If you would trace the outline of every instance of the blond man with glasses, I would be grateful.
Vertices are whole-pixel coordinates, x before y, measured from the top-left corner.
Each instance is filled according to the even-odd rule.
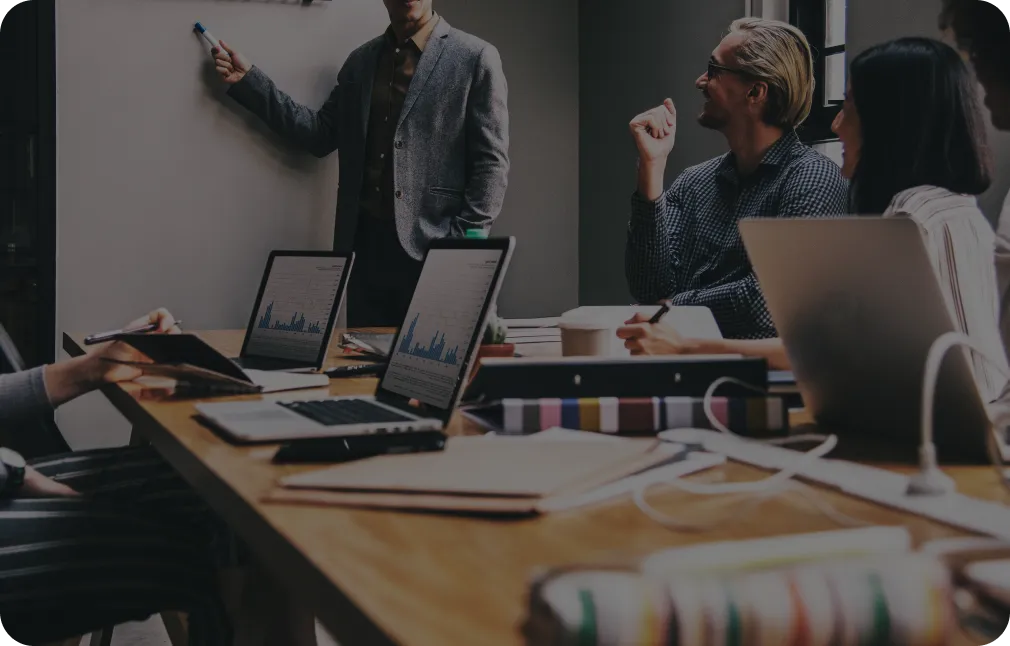
[[[759,339],[777,336],[738,231],[738,221],[748,217],[806,217],[844,214],[847,210],[848,185],[836,164],[802,143],[795,131],[809,115],[813,101],[814,79],[813,57],[809,43],[801,31],[786,23],[757,19],[736,20],[708,62],[707,70],[695,82],[706,101],[698,120],[703,127],[721,132],[726,138],[731,152],[682,172],[669,189],[663,190],[668,157],[674,148],[678,121],[673,100],[635,117],[629,126],[639,151],[638,191],[633,196],[626,251],[626,274],[632,294],[641,303],[652,303],[669,299],[675,305],[709,307],[726,338]]]

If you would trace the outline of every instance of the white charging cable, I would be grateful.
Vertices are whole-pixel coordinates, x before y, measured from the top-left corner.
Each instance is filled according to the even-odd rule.
[[[959,332],[950,332],[939,336],[928,351],[924,375],[922,402],[920,460],[920,472],[910,479],[907,495],[926,496],[943,496],[956,492],[956,482],[939,469],[934,438],[934,416],[935,394],[942,362],[951,349],[961,346],[969,348],[985,359],[1010,381],[1010,373],[1005,362],[988,354],[987,350],[971,338]],[[994,429],[987,429],[986,448],[1003,486],[1010,488],[1002,466],[1002,457],[997,447],[995,434],[1010,421],[1010,410],[991,419]]]
[[[743,437],[734,433],[717,418],[711,405],[715,391],[724,384],[733,383],[763,394],[763,390],[734,378],[722,378],[712,383],[705,395],[703,404],[706,416],[712,428],[738,441],[780,446],[802,442],[821,441],[820,445],[798,456],[792,465],[763,480],[739,483],[702,484],[673,479],[663,483],[686,492],[699,495],[719,495],[734,494],[752,501],[742,513],[738,510],[730,516],[705,525],[684,523],[655,509],[646,501],[646,494],[652,485],[643,485],[634,491],[633,499],[637,507],[652,520],[669,528],[684,531],[705,531],[730,520],[738,520],[774,495],[796,492],[800,494],[819,511],[839,524],[856,526],[870,524],[840,512],[818,496],[817,491],[793,479],[812,463],[830,453],[837,444],[837,437],[811,434],[764,440]],[[939,469],[934,440],[934,417],[935,393],[942,362],[948,352],[955,347],[966,346],[987,360],[1010,382],[1010,373],[1005,363],[989,355],[987,350],[962,333],[950,332],[939,337],[930,347],[925,366],[922,401],[920,461],[921,472],[909,479],[908,495],[945,495],[956,490],[955,482]],[[991,460],[1002,485],[1010,491],[1010,483],[1002,465],[1003,460],[997,444],[996,432],[1010,425],[1010,400],[1005,411],[989,412],[994,428],[989,430],[986,445]]]
[[[817,441],[822,443],[809,451],[799,455],[792,465],[764,479],[750,482],[709,484],[690,482],[678,478],[662,483],[643,484],[633,492],[633,500],[640,511],[654,521],[669,528],[685,531],[704,531],[729,520],[739,520],[742,516],[738,510],[730,517],[705,525],[684,523],[657,510],[645,500],[647,492],[655,484],[666,484],[680,490],[697,495],[717,495],[736,494],[751,499],[752,503],[746,511],[752,511],[769,498],[780,494],[794,491],[800,494],[819,511],[840,524],[849,525],[866,525],[863,521],[847,516],[817,497],[817,492],[793,479],[813,463],[830,453],[837,445],[837,437],[811,434],[764,440],[758,440],[737,435],[720,421],[714,413],[712,406],[714,394],[718,388],[726,384],[733,383],[762,394],[763,390],[734,378],[725,377],[714,381],[707,390],[703,400],[704,411],[712,428],[738,441],[777,446],[806,442]]]

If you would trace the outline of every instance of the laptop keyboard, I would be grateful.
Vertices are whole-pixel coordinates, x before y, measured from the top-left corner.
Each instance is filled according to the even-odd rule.
[[[283,403],[279,405],[325,426],[415,421],[416,418],[411,418],[367,400],[353,399],[344,399],[340,400],[326,400]]]

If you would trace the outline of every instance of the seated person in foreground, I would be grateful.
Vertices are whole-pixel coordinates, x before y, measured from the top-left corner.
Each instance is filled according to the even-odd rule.
[[[728,35],[714,51],[707,70],[695,83],[707,101],[698,122],[704,127],[723,133],[731,152],[681,173],[669,190],[663,191],[666,162],[674,147],[678,118],[672,101],[636,117],[629,125],[639,151],[638,190],[633,197],[626,252],[626,275],[632,295],[643,304],[669,299],[676,305],[709,307],[726,338],[757,339],[773,337],[777,335],[736,226],[742,218],[839,215],[846,212],[848,186],[835,163],[800,142],[795,130],[810,114],[814,87],[812,51],[803,33],[788,24],[760,19],[745,19],[734,22]]]
[[[852,179],[852,202],[855,213],[912,218],[920,227],[938,281],[956,328],[989,350],[993,357],[1003,357],[998,325],[998,300],[994,266],[994,232],[978,207],[976,196],[989,188],[991,167],[984,127],[971,76],[958,54],[944,43],[924,38],[905,38],[874,47],[853,60],[849,86],[844,105],[832,128],[844,145],[843,175]],[[780,339],[744,341],[726,340],[704,341],[682,338],[669,325],[650,325],[638,316],[617,332],[634,354],[737,354],[766,357],[772,369],[790,369],[790,361]],[[983,399],[994,401],[1006,382],[985,358],[973,355],[973,370]]]
[[[230,531],[151,447],[125,447],[46,457],[25,465],[21,456],[7,449],[0,450],[0,614],[5,631],[20,643],[37,644],[68,640],[112,625],[143,620],[157,612],[174,611],[188,613],[188,637],[190,646],[221,646],[248,642],[248,636],[265,634],[276,643],[304,646],[316,643],[304,636],[306,620],[291,612],[280,597],[260,592],[258,599],[235,590],[236,606],[226,608],[222,571],[238,565]],[[137,369],[108,361],[144,361],[144,357],[123,343],[110,343],[85,356],[23,372],[0,375],[0,425],[27,422],[49,413],[56,407],[109,384],[131,380],[141,375]],[[159,325],[157,333],[179,333],[172,315],[160,309],[128,327],[135,328],[150,322]],[[256,579],[238,586],[260,584]]]

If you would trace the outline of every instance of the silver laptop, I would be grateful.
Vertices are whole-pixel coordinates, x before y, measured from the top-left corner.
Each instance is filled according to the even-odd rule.
[[[941,292],[918,226],[908,218],[857,217],[822,219],[753,219],[740,222],[740,231],[771,314],[788,353],[804,402],[824,429],[896,439],[913,454],[920,444],[922,391],[925,362],[930,347],[939,336],[956,329]],[[953,352],[945,359],[937,387],[935,421],[936,442],[942,459],[984,460],[989,421],[969,363],[967,352]]]
[[[269,401],[197,404],[196,408],[203,419],[232,438],[246,442],[270,442],[329,436],[443,430],[456,408],[485,329],[491,304],[495,303],[515,246],[515,238],[495,238],[486,240],[454,239],[437,241],[429,248],[408,312],[392,346],[384,374],[374,396],[333,397],[312,401]]]
[[[327,356],[337,314],[344,300],[349,277],[353,266],[354,255],[329,251],[275,251],[270,254],[251,315],[240,355],[235,361],[241,368],[265,371],[319,371]]]

